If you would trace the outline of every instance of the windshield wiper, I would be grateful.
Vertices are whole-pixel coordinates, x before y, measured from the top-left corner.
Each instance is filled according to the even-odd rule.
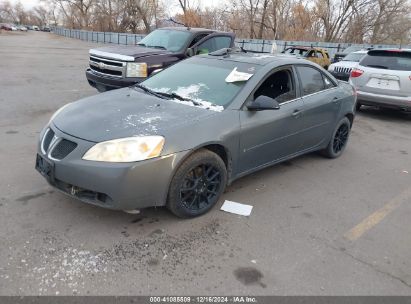
[[[146,47],[146,44],[142,43],[137,43],[137,45]]]
[[[137,83],[132,87],[136,87],[141,89],[145,92],[155,96],[163,99],[167,98],[167,96],[164,96],[163,93],[157,92],[148,88],[145,86]]]
[[[193,100],[189,98],[186,98],[174,92],[169,93],[161,92],[155,92],[159,94],[160,94],[165,97],[175,99],[182,101],[186,101],[190,102],[194,105],[196,106],[200,106],[203,105],[199,102]]]
[[[380,65],[367,65],[367,67],[379,68],[384,69],[388,69],[388,67]]]
[[[153,48],[162,49],[166,50],[167,49],[163,46],[155,45],[150,45],[146,47]]]

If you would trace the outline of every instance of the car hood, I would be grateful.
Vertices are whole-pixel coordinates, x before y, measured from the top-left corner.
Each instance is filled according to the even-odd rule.
[[[125,88],[92,96],[67,105],[54,116],[52,123],[61,131],[75,137],[94,142],[99,142],[113,139],[136,136],[151,135],[162,135],[166,137],[169,132],[172,132],[173,128],[186,124],[195,123],[217,113],[216,111],[206,109],[186,104],[182,104],[173,100],[163,99],[138,91],[132,88]]]
[[[352,68],[356,67],[358,64],[358,62],[352,61],[340,61],[331,65],[334,67],[335,69],[335,67]]]
[[[118,55],[129,56],[134,58],[132,59],[148,56],[168,54],[173,54],[166,50],[151,48],[139,46],[126,46],[112,46],[104,47],[100,48],[90,49],[90,54],[98,55],[102,56],[109,58],[117,59]]]

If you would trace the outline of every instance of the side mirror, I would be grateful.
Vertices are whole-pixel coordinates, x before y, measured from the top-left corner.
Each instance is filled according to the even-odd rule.
[[[270,97],[264,95],[260,95],[252,102],[248,105],[247,106],[248,110],[253,111],[271,110],[275,110],[280,109],[280,106],[278,102],[274,99]]]
[[[188,48],[186,52],[186,56],[189,57],[195,56],[194,55],[195,53],[193,48]]]

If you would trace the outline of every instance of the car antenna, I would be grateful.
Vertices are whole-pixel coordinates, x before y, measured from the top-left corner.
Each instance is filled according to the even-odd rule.
[[[168,20],[176,24],[181,25],[187,28],[187,30],[190,30],[190,27],[189,26],[185,24],[174,20],[174,19],[171,18]]]

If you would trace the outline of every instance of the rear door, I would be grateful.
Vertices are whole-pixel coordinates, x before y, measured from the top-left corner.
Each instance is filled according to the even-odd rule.
[[[302,113],[302,117],[303,131],[301,145],[301,150],[307,150],[323,144],[329,137],[330,132],[333,130],[343,96],[343,93],[338,90],[338,85],[331,80],[325,73],[315,67],[306,65],[297,65],[296,69],[298,73],[304,105]]]
[[[362,91],[376,94],[389,95],[400,97],[406,97],[411,96],[411,52],[399,50],[372,50],[360,61],[358,69],[365,71],[361,77],[355,78],[355,83],[358,89]]]

